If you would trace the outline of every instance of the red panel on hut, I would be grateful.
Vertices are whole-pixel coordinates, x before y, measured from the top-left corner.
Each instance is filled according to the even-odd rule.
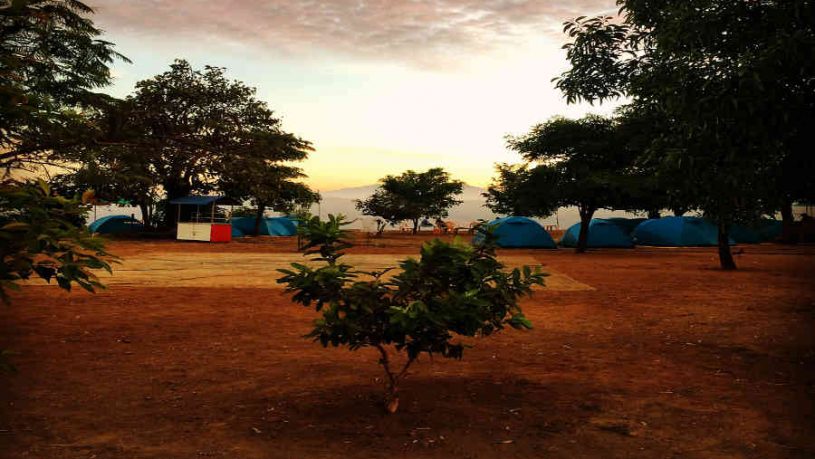
[[[231,224],[220,224],[215,223],[211,225],[210,242],[227,242],[231,241]]]

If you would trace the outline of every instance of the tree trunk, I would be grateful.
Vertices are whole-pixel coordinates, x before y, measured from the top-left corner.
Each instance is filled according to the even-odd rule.
[[[781,238],[782,242],[787,243],[794,244],[798,242],[795,232],[795,227],[792,200],[785,199],[781,207],[782,223],[782,236]]]
[[[259,203],[257,206],[257,210],[255,219],[254,230],[254,236],[260,236],[261,222],[262,222],[265,209],[265,204]]]
[[[380,358],[379,362],[382,366],[386,374],[385,385],[385,391],[384,406],[387,413],[392,414],[398,410],[399,404],[399,399],[398,394],[400,381],[407,375],[407,371],[415,359],[412,357],[408,359],[402,369],[397,373],[391,370],[389,357],[387,352],[384,347],[380,345],[375,346],[380,353]]]
[[[575,248],[576,253],[583,253],[587,251],[589,227],[590,222],[595,211],[593,208],[579,208],[580,220],[580,230],[576,250]]]
[[[172,229],[176,228],[180,217],[180,206],[169,203],[172,198],[168,198],[166,204],[164,216],[164,227]]]
[[[413,219],[413,228],[412,232],[414,235],[419,233],[418,232],[420,219]]]
[[[720,265],[723,270],[734,270],[737,268],[732,255],[729,240],[728,224],[721,222],[718,225],[718,250]]]
[[[149,206],[145,203],[139,203],[138,206],[141,212],[142,216],[142,222],[145,229],[149,229],[151,226],[151,218]]]
[[[783,203],[781,208],[782,222],[785,224],[791,224],[794,220],[793,208],[793,204],[791,200],[785,199]]]
[[[655,210],[653,209],[648,211],[647,216],[648,219],[657,219],[661,218],[661,215],[659,210],[657,209]]]

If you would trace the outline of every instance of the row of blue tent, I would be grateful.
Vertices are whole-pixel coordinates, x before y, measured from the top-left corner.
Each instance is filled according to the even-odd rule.
[[[138,233],[144,230],[143,224],[131,216],[121,215],[111,215],[97,219],[89,225],[89,230],[94,233],[107,234],[127,234]],[[286,217],[274,217],[261,219],[260,235],[281,236],[292,236],[297,234],[297,225],[296,220]],[[233,217],[230,222],[232,226],[232,237],[242,237],[246,235],[255,235],[255,217]]]
[[[717,227],[709,221],[699,217],[672,216],[657,219],[627,218],[592,219],[589,226],[587,243],[589,247],[600,248],[630,248],[636,245],[680,247],[697,246],[718,246],[718,234]],[[538,223],[526,217],[504,217],[489,222],[497,239],[497,243],[500,247],[557,248],[557,244],[548,232]],[[778,238],[781,233],[781,222],[767,219],[752,227],[736,225],[731,230],[731,243],[760,243]],[[562,246],[574,248],[577,244],[581,225],[577,223],[566,230],[560,242]],[[483,239],[483,234],[477,234],[474,239],[474,243]]]
[[[717,228],[707,220],[697,217],[674,217],[656,219],[624,218],[592,219],[589,226],[588,247],[629,248],[635,245],[656,246],[715,246],[718,242]],[[493,227],[499,247],[558,248],[551,235],[540,224],[529,218],[512,216],[496,219],[487,224]],[[781,221],[767,219],[752,227],[736,225],[731,229],[731,243],[758,243],[778,238],[781,233]],[[140,232],[144,229],[142,223],[130,216],[112,215],[98,219],[89,225],[90,232],[106,234],[123,234]],[[297,234],[297,220],[286,217],[273,217],[261,219],[260,235],[279,236],[292,236]],[[231,219],[233,237],[241,237],[255,234],[255,217],[236,217]],[[576,247],[579,235],[580,223],[568,227],[559,244],[566,247]],[[474,243],[484,236],[477,233]]]

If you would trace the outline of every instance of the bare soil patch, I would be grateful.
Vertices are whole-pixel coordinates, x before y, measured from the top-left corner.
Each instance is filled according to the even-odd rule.
[[[533,261],[592,289],[539,289],[523,305],[536,328],[529,332],[509,332],[473,341],[461,362],[422,358],[405,383],[400,413],[389,417],[380,409],[381,375],[375,352],[325,348],[302,338],[316,313],[293,305],[281,290],[249,285],[201,283],[179,287],[149,279],[128,285],[111,282],[111,288],[96,295],[79,292],[69,295],[52,288],[25,287],[0,314],[0,347],[13,348],[19,373],[0,377],[0,458],[376,458],[380,457],[501,458],[804,458],[815,457],[815,247],[746,246],[737,272],[717,271],[715,249],[597,250],[580,257],[569,251],[502,251],[501,256]],[[282,255],[281,261],[295,257],[296,240],[264,238],[221,245],[168,242],[116,241],[111,249],[131,261],[168,256],[202,260],[201,256]],[[420,238],[397,235],[362,243],[351,252],[358,255],[383,254],[389,260],[416,253]]]

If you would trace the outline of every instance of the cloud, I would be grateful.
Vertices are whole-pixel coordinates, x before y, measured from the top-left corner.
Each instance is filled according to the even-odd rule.
[[[181,38],[239,43],[282,54],[297,55],[327,52],[375,60],[381,59],[421,66],[443,66],[444,62],[466,60],[469,55],[497,52],[519,45],[537,36],[547,36],[563,42],[560,26],[563,21],[579,15],[607,14],[615,10],[615,0],[288,0],[250,0],[232,1],[220,0],[96,0],[97,21],[107,30],[139,36],[154,36],[168,39]]]

